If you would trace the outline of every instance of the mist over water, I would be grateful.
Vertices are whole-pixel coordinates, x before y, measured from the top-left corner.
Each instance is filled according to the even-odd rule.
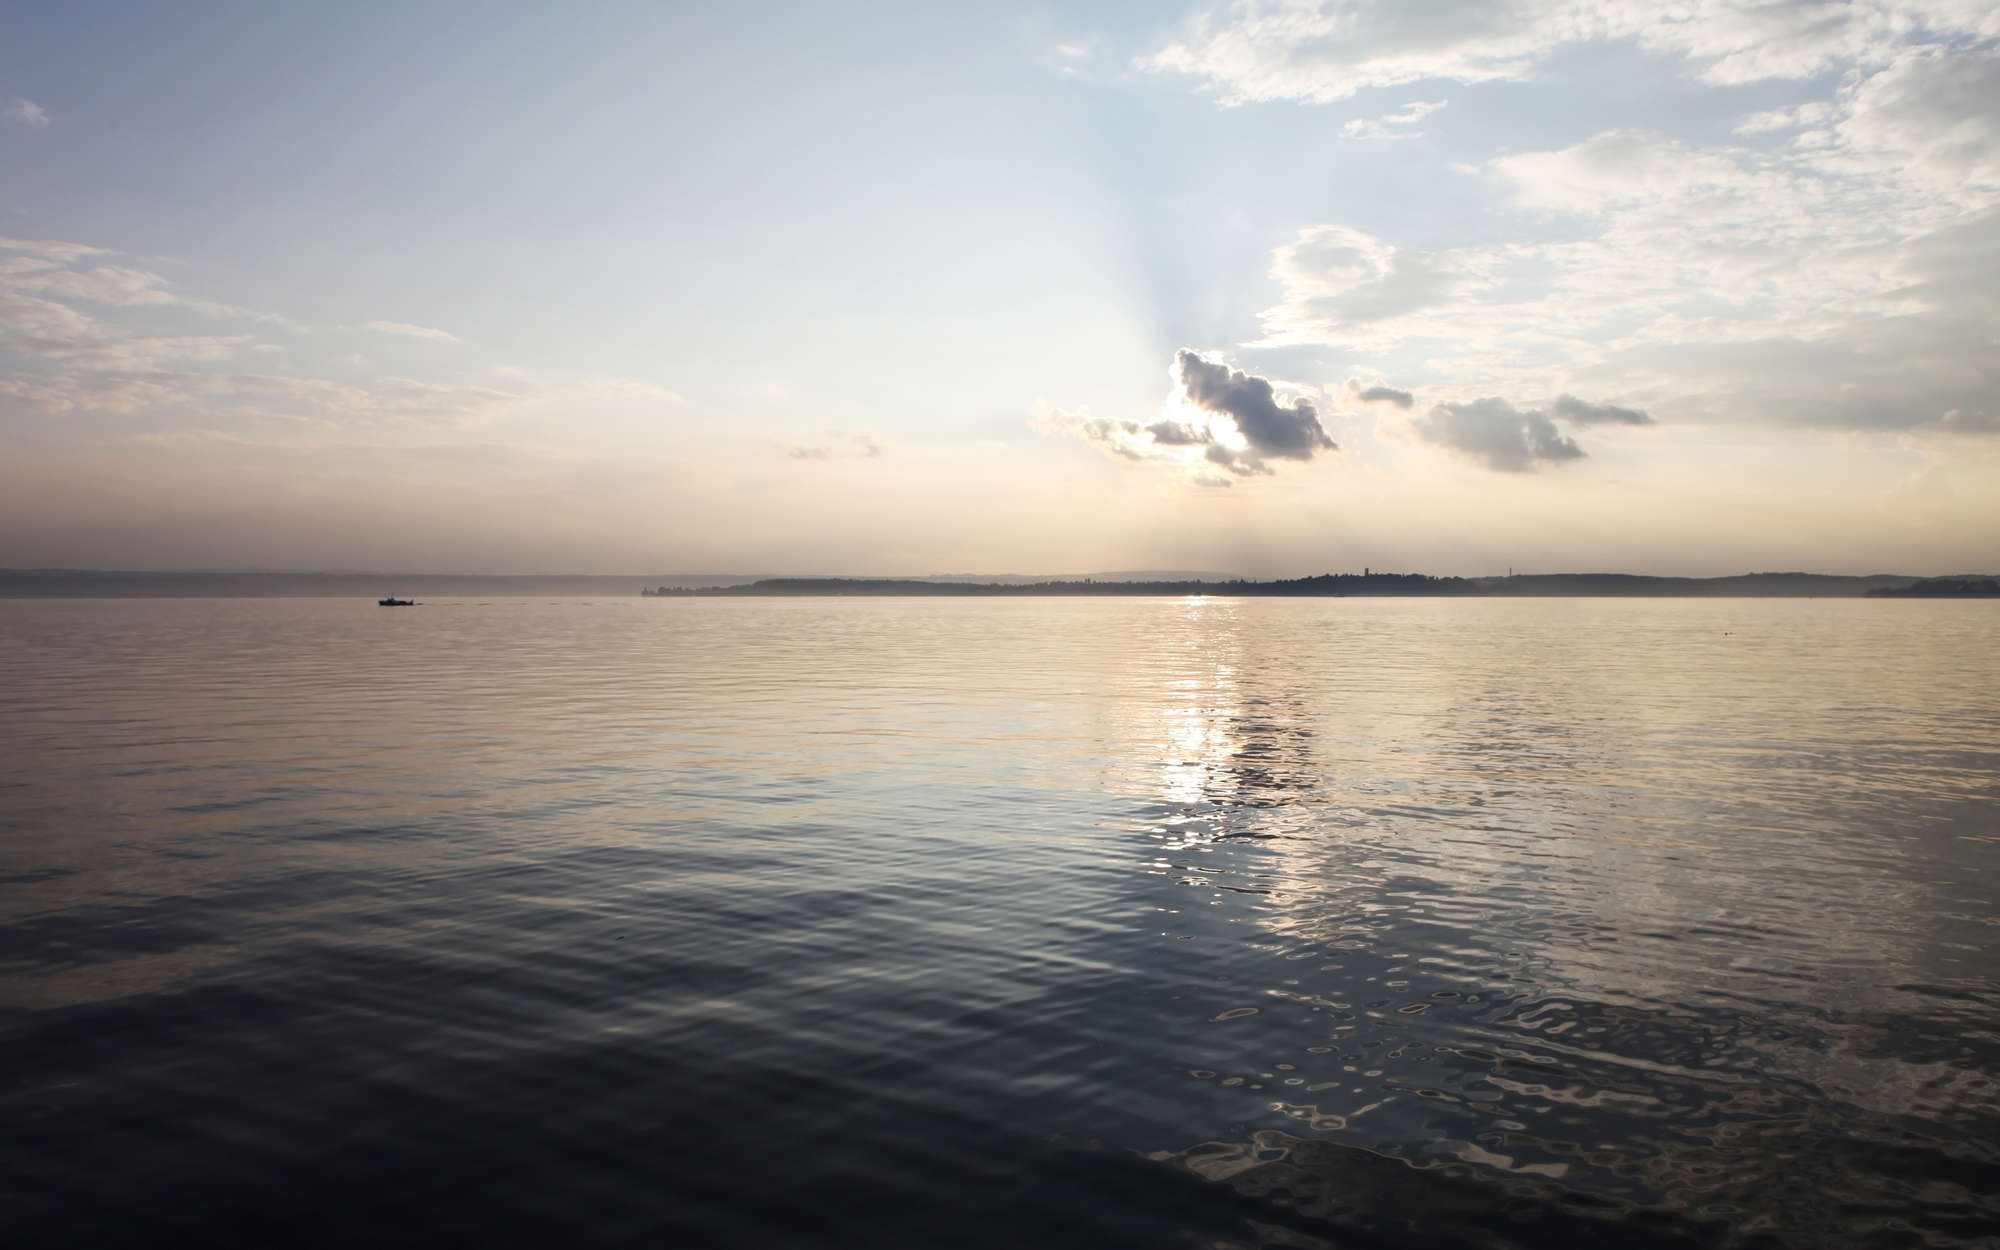
[[[390,612],[358,600],[0,602],[0,1206],[21,1245],[374,1243],[1096,1246],[1981,1245],[2000,1235],[2000,900],[2000,617],[1988,603],[1825,600],[444,600]]]

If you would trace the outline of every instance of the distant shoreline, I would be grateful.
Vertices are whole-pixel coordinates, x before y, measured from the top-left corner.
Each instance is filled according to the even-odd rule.
[[[1372,597],[2000,597],[2000,577],[1984,573],[1927,578],[1897,574],[1857,576],[1786,572],[1695,578],[1613,573],[1563,573],[1467,578],[1369,571],[1287,579],[1092,577],[977,579],[965,578],[756,577],[730,574],[560,575],[237,572],[143,572],[57,569],[0,570],[0,598],[358,598],[373,602],[385,597],[675,597],[1077,597],[1081,596]]]
[[[682,588],[660,587],[641,591],[647,597],[855,596],[860,597],[1004,597],[1155,596],[1320,597],[2000,597],[2000,580],[1968,577],[1925,579],[1894,575],[1855,577],[1801,573],[1768,573],[1701,579],[1622,574],[1554,574],[1472,578],[1370,572],[1270,580],[1109,582],[1058,580],[1021,584],[935,582],[917,579],[781,578],[729,586]]]

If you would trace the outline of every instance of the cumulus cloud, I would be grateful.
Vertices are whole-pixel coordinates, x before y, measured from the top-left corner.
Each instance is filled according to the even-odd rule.
[[[1557,397],[1552,406],[1553,416],[1576,425],[1600,424],[1650,425],[1655,423],[1646,412],[1607,404],[1589,404],[1567,393]]]
[[[1161,417],[1150,422],[1093,417],[1086,411],[1062,411],[1038,403],[1035,417],[1042,428],[1079,437],[1124,460],[1178,466],[1196,485],[1227,486],[1232,478],[1266,476],[1276,472],[1269,460],[1305,460],[1338,446],[1322,426],[1316,406],[1306,397],[1279,398],[1279,385],[1188,349],[1179,350],[1169,371],[1175,385]]]
[[[1229,417],[1252,451],[1264,456],[1292,459],[1310,459],[1317,451],[1335,449],[1336,445],[1321,426],[1315,406],[1303,396],[1287,404],[1278,401],[1271,381],[1207,359],[1190,349],[1181,349],[1176,355],[1175,372],[1187,401],[1200,409]]]
[[[1548,415],[1536,410],[1520,411],[1502,398],[1488,397],[1465,403],[1441,403],[1413,422],[1413,427],[1422,440],[1465,454],[1497,472],[1528,473],[1546,464],[1557,464],[1584,457],[1586,453],[1573,440],[1562,434]]]
[[[39,128],[49,124],[50,116],[42,106],[24,98],[15,98],[0,107],[0,114],[10,120],[30,127]]]
[[[381,333],[425,339],[438,342],[455,343],[460,341],[457,336],[443,330],[420,325],[382,320],[364,322],[361,328]]]
[[[1162,446],[1188,446],[1203,445],[1209,442],[1208,432],[1191,424],[1168,420],[1162,420],[1144,428],[1155,443]]]

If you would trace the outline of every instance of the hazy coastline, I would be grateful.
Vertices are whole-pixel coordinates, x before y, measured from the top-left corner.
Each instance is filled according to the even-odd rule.
[[[1141,572],[1048,576],[944,574],[918,578],[803,576],[715,573],[631,575],[221,571],[130,571],[55,569],[0,569],[0,598],[378,598],[384,594],[451,597],[717,596],[1127,596],[1200,594],[1250,597],[1307,596],[1865,597],[1870,595],[1984,597],[1995,575],[1960,573],[1931,577],[1908,574],[1843,575],[1800,572],[1764,572],[1703,578],[1598,572],[1549,573],[1465,578],[1373,571],[1271,579]]]

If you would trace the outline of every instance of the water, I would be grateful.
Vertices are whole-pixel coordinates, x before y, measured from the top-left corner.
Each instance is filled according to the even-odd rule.
[[[15,1245],[523,1244],[1119,1246],[1974,1245],[2000,1238],[2000,901],[2000,613],[1984,602],[1569,600],[568,600],[444,600],[406,611],[347,601],[44,601],[0,603],[0,1211]]]

